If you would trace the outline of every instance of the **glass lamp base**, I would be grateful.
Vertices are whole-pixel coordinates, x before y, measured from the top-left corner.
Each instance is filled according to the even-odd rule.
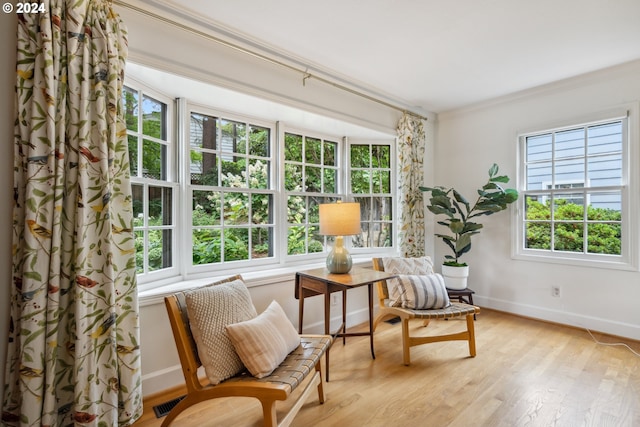
[[[347,250],[343,245],[343,240],[342,236],[337,236],[336,239],[333,250],[329,254],[326,260],[326,264],[327,268],[330,273],[341,274],[348,273],[352,266],[352,260],[351,256]]]

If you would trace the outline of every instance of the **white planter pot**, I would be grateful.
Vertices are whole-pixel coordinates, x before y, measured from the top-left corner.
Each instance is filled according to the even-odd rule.
[[[442,274],[444,278],[446,287],[450,289],[457,290],[462,290],[467,288],[467,280],[469,273],[469,266],[459,267],[442,265]]]

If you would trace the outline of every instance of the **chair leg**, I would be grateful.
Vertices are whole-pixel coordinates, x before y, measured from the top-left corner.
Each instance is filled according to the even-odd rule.
[[[323,381],[321,369],[321,363],[322,362],[318,361],[315,366],[315,370],[319,373],[320,380],[317,387],[319,403],[323,404],[325,400],[325,397],[323,385]]]
[[[466,316],[468,335],[470,357],[475,357],[476,355],[475,335],[474,322],[474,314],[468,314]]]
[[[277,419],[276,404],[276,400],[264,400],[260,399],[262,405],[263,411],[263,423],[264,427],[277,427],[278,425]]]
[[[403,356],[403,362],[405,366],[409,366],[410,362],[410,347],[409,324],[409,319],[402,319],[402,334]]]

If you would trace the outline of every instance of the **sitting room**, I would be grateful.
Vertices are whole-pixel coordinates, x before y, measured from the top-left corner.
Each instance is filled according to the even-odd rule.
[[[637,0],[513,2],[509,0],[326,2],[185,0],[49,0],[36,3],[5,3],[0,33],[3,133],[7,141],[0,218],[5,218],[0,260],[5,277],[0,309],[2,425],[183,426],[604,426],[640,426],[640,91],[640,4]]]

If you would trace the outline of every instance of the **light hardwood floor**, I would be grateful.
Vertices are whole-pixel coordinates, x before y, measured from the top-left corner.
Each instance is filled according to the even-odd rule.
[[[476,321],[477,358],[469,358],[466,342],[437,343],[411,348],[411,367],[402,366],[400,324],[381,324],[375,336],[376,360],[371,360],[368,337],[349,338],[345,347],[339,339],[331,349],[330,382],[326,384],[326,403],[320,406],[315,396],[305,404],[292,425],[296,427],[323,426],[331,427],[470,426],[595,426],[640,427],[640,358],[624,347],[597,344],[587,331],[543,322],[484,309]],[[186,411],[172,425],[186,427],[231,426],[261,426],[261,410],[257,402],[246,397],[205,402]],[[181,394],[181,390],[145,400],[145,414],[134,426],[139,427],[160,426],[162,420],[155,418],[152,406]],[[624,343],[640,353],[640,342],[594,333],[595,339],[610,343]],[[433,322],[425,329],[460,329],[463,320]],[[413,328],[421,328],[420,322],[415,322]]]

